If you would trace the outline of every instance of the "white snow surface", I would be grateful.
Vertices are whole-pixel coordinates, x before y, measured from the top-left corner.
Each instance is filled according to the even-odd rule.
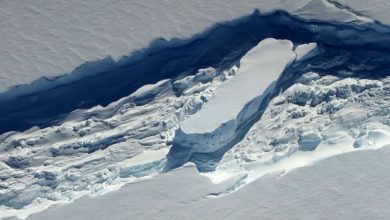
[[[4,92],[11,87],[22,84],[28,84],[43,77],[51,78],[70,73],[77,67],[86,62],[111,57],[116,61],[125,56],[131,56],[136,52],[148,47],[156,39],[172,40],[171,45],[177,44],[174,39],[189,39],[204,31],[219,22],[227,21],[251,14],[255,9],[259,9],[262,13],[269,13],[276,10],[284,10],[303,19],[314,20],[322,20],[363,24],[373,22],[373,20],[353,13],[346,9],[337,7],[333,4],[325,0],[256,0],[234,1],[203,0],[197,1],[166,0],[160,1],[120,0],[115,1],[109,0],[39,0],[35,1],[25,0],[1,0],[0,8],[0,92]],[[390,21],[383,7],[385,0],[370,3],[370,7],[361,13],[373,15],[386,24]],[[360,8],[361,1],[351,1],[351,6]],[[152,47],[158,47],[159,43],[155,43]],[[375,14],[380,9],[381,15]]]
[[[273,91],[275,83],[287,66],[293,62],[296,56],[293,50],[293,45],[291,41],[285,40],[277,40],[270,38],[262,41],[248,52],[240,61],[240,67],[237,72],[235,77],[225,83],[216,90],[209,102],[200,109],[201,110],[180,123],[180,129],[176,133],[175,142],[181,146],[190,147],[196,152],[212,152],[225,145],[234,138],[237,128],[256,114],[263,99]]]
[[[53,207],[41,213],[33,215],[29,219],[33,220],[58,219],[110,219],[114,220],[125,219],[192,219],[207,220],[211,218],[219,220],[260,219],[372,219],[388,219],[390,212],[388,205],[390,201],[390,192],[388,188],[390,181],[388,157],[390,157],[390,146],[381,149],[362,152],[355,152],[337,156],[327,159],[311,166],[298,169],[285,175],[281,172],[276,172],[259,179],[233,194],[215,198],[211,195],[217,192],[222,186],[212,184],[208,179],[199,175],[194,168],[189,166],[160,176],[148,181],[129,184],[117,191],[98,197],[84,197],[70,204]]]
[[[211,213],[222,213],[220,219],[230,216],[234,219],[263,216],[285,219],[295,212],[308,219],[358,217],[383,219],[390,216],[387,206],[389,197],[385,186],[389,185],[387,156],[390,139],[390,78],[378,79],[345,78],[309,72],[303,75],[295,84],[272,100],[259,121],[254,124],[244,138],[231,148],[216,165],[216,170],[199,176],[193,168],[186,168],[149,180],[161,173],[167,162],[167,155],[179,125],[194,133],[200,133],[218,127],[229,119],[237,120],[237,112],[255,108],[247,108],[248,99],[262,95],[247,88],[254,83],[262,83],[260,94],[278,75],[267,78],[268,82],[244,79],[245,83],[240,82],[240,73],[264,67],[249,63],[262,61],[250,58],[252,50],[238,67],[226,70],[202,69],[195,74],[176,81],[163,80],[153,85],[146,85],[130,95],[103,107],[99,106],[85,110],[76,110],[61,124],[41,129],[36,127],[24,132],[10,132],[0,135],[0,218],[15,216],[23,218],[59,203],[71,202],[85,195],[100,195],[129,183],[138,182],[105,197],[83,198],[63,210],[41,213],[48,218],[92,218],[140,216],[149,219],[153,217],[171,218],[173,214],[179,219],[196,212],[200,219],[209,219]],[[149,47],[154,40],[161,38],[170,41],[167,45],[174,46],[194,37],[216,24],[248,15],[257,9],[266,14],[280,9],[303,19],[345,23],[368,24],[375,20],[388,25],[390,4],[387,0],[304,0],[184,1],[174,0],[152,1],[124,0],[36,0],[1,0],[0,8],[0,93],[16,85],[30,83],[42,77],[52,78],[69,73],[83,63],[110,57],[116,61]],[[293,52],[289,41],[277,41],[278,47],[286,49],[283,54],[286,63],[294,56],[296,62],[305,60],[316,44],[299,45]],[[236,93],[230,94],[232,88],[226,91],[231,96],[242,95],[231,100],[239,101],[227,109],[218,98],[222,91],[233,83]],[[117,208],[126,207],[126,213],[118,216],[106,211],[107,207],[120,213]],[[224,115],[212,110],[213,117],[201,112],[214,109],[223,109]],[[199,150],[205,152],[217,150],[222,142],[218,142],[215,148]],[[346,152],[381,149],[377,151],[356,152],[339,156]],[[178,97],[173,90],[173,86],[183,92]],[[153,44],[154,49],[161,46],[161,41]],[[133,209],[122,204],[137,206]],[[149,94],[155,97],[148,101]],[[204,121],[193,120],[199,117]]]

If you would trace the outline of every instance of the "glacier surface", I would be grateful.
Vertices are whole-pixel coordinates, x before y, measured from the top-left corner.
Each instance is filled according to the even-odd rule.
[[[258,195],[252,192],[259,182],[268,186],[280,180],[304,190],[306,186],[293,178],[307,179],[300,171],[320,168],[323,173],[327,165],[317,165],[323,160],[344,164],[342,159],[356,157],[339,155],[355,151],[374,150],[385,152],[390,139],[390,77],[390,48],[389,21],[384,9],[388,3],[376,0],[370,5],[359,0],[344,2],[319,0],[218,2],[212,1],[196,2],[162,1],[152,4],[136,1],[37,1],[31,2],[6,0],[0,2],[0,147],[0,218],[15,216],[23,218],[57,204],[69,203],[86,195],[101,195],[120,188],[130,183],[139,185],[141,190],[144,184],[165,178],[186,178],[193,175],[209,185],[205,191],[198,190],[183,180],[189,190],[182,203],[187,208],[187,195],[194,193],[209,205],[215,201],[230,201],[236,205],[235,195]],[[198,171],[179,168],[180,175],[176,176],[175,169],[189,162],[193,162]],[[352,152],[359,160],[366,155],[376,155],[376,151]],[[169,198],[169,192],[175,184],[168,180],[165,198]],[[286,198],[295,195],[277,188],[275,194],[286,192]],[[321,211],[330,209],[323,203],[318,203]],[[383,209],[378,208],[378,216],[385,216]],[[389,181],[384,177],[380,186],[386,185]],[[242,218],[243,211],[234,216]],[[279,202],[266,199],[274,205]],[[364,177],[355,181],[368,181]],[[203,177],[198,172],[211,180],[213,184]],[[44,79],[33,82],[44,75]]]

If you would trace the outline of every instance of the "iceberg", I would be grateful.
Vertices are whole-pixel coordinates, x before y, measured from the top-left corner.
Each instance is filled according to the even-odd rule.
[[[181,146],[190,148],[195,152],[213,152],[218,150],[233,140],[237,135],[239,127],[256,115],[263,100],[272,93],[276,82],[287,66],[293,62],[296,56],[293,50],[293,45],[291,41],[285,40],[278,40],[270,38],[262,41],[242,58],[240,62],[240,67],[235,77],[225,83],[215,91],[213,98],[197,113],[180,123],[180,127],[176,132],[174,143]]]

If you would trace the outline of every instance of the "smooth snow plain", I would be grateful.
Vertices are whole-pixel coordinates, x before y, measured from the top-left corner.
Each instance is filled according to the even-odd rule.
[[[68,74],[75,70],[68,78],[62,79],[58,83],[73,81],[97,71],[93,68],[75,69],[81,65],[93,61],[107,59],[108,66],[112,62],[117,62],[130,56],[135,60],[148,55],[141,52],[146,48],[152,47],[148,53],[152,53],[159,48],[173,46],[186,42],[178,39],[188,39],[202,36],[195,36],[217,23],[249,15],[257,8],[262,13],[270,13],[276,10],[283,10],[304,19],[363,24],[369,24],[375,21],[364,16],[357,15],[345,9],[341,9],[326,0],[294,0],[290,1],[278,0],[274,1],[262,0],[228,1],[221,2],[216,0],[189,1],[171,0],[147,2],[135,0],[89,0],[80,2],[76,0],[59,0],[23,1],[3,0],[0,4],[0,92],[4,92],[15,86],[31,83],[40,79],[37,83],[37,87],[48,86],[53,87],[57,84],[52,82],[56,77]],[[370,7],[370,14],[375,14],[385,1],[376,1],[377,8]],[[389,20],[385,17],[381,21],[385,23]],[[31,87],[23,89],[31,92]],[[361,4],[354,2],[353,6]]]

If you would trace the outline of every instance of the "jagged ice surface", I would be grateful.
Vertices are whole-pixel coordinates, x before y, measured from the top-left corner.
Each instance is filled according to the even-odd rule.
[[[211,96],[215,88],[227,80],[223,72],[210,68],[201,70],[193,76],[188,76],[178,81],[164,80],[152,85],[145,85],[129,96],[121,99],[105,107],[98,106],[92,109],[76,111],[69,115],[66,121],[60,125],[41,129],[36,127],[22,133],[18,132],[10,132],[2,135],[0,145],[0,176],[1,182],[0,191],[1,217],[16,215],[23,217],[57,202],[71,201],[87,193],[101,193],[116,188],[124,183],[133,181],[158,174],[165,164],[165,158],[179,121],[196,112]],[[204,72],[214,72],[211,78],[205,76]],[[183,94],[178,97],[174,94],[180,90]]]
[[[390,140],[389,95],[389,77],[382,80],[377,80],[342,78],[327,75],[323,76],[311,72],[305,74],[292,86],[271,101],[261,118],[249,131],[243,140],[233,147],[224,157],[217,167],[215,172],[206,174],[213,178],[216,183],[236,175],[248,175],[242,182],[251,181],[273,170],[288,170],[307,165],[330,156],[351,151],[363,149],[376,149],[388,144]]]

